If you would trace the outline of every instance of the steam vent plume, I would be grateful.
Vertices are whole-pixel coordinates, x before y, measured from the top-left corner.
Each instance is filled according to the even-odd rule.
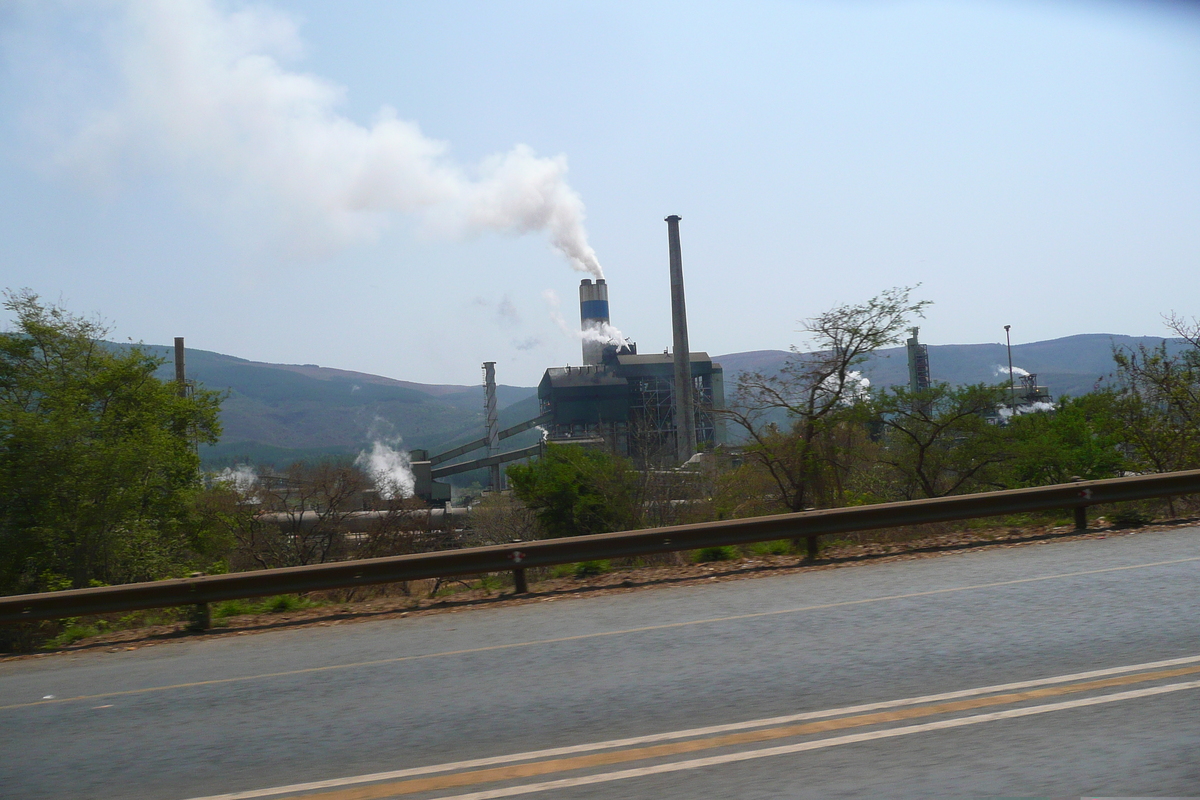
[[[590,279],[582,279],[580,286],[580,302],[581,330],[586,331],[592,330],[599,331],[609,324],[609,313],[608,290],[605,279],[599,278],[594,282]],[[605,341],[600,337],[594,336],[589,337],[585,336],[582,343],[583,364],[588,365],[601,365]]]

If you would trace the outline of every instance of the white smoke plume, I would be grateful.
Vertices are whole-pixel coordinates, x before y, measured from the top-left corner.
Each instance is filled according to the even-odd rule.
[[[597,326],[581,330],[573,330],[572,333],[584,341],[591,341],[606,344],[618,344],[621,348],[625,348],[625,338],[621,331],[608,323],[601,323]]]
[[[541,157],[520,143],[467,169],[451,160],[447,143],[428,138],[414,122],[400,119],[395,109],[381,108],[372,124],[362,125],[337,111],[346,90],[325,79],[285,68],[282,63],[297,58],[304,48],[293,20],[258,4],[233,12],[209,0],[127,0],[116,4],[121,17],[110,33],[121,90],[110,104],[84,111],[58,160],[80,175],[132,177],[141,171],[164,174],[196,192],[205,206],[228,210],[231,220],[250,219],[256,228],[273,226],[273,235],[299,253],[323,254],[377,236],[397,214],[416,214],[431,232],[464,238],[489,231],[515,235],[541,231],[575,269],[600,278],[604,274],[584,230],[584,203],[566,181],[567,163],[564,156]]]
[[[1042,413],[1054,411],[1058,407],[1053,402],[1039,401],[1038,402],[1023,404],[1018,404],[1015,409],[1015,413],[1019,415],[1033,413]],[[1014,410],[1008,406],[1003,405],[998,407],[997,411],[1001,418],[1008,420],[1014,415]]]
[[[851,405],[869,398],[871,382],[858,371],[851,371],[846,374],[846,379],[842,387],[842,393],[839,402],[846,405]],[[836,375],[830,375],[823,382],[821,388],[824,393],[831,395],[838,391],[838,380]]]
[[[390,441],[375,440],[370,451],[361,451],[355,460],[355,465],[361,466],[371,479],[379,496],[385,500],[399,499],[412,496],[415,492],[415,478],[412,470],[410,454],[402,449],[398,449],[399,440]]]
[[[1031,373],[1022,368],[1014,366],[1011,371],[1011,375],[1015,377],[1022,377],[1029,376]],[[998,365],[994,367],[996,376],[1010,374],[1009,368],[1006,366]]]
[[[599,342],[605,344],[615,344],[622,349],[626,347],[626,338],[620,330],[608,323],[602,323],[598,326],[585,329],[579,329],[574,327],[567,322],[560,310],[561,302],[556,292],[552,290],[546,290],[541,294],[549,307],[551,318],[560,329],[567,335],[573,338],[584,341]]]
[[[250,464],[239,464],[234,467],[226,467],[213,478],[216,482],[223,483],[238,494],[251,494],[258,485],[258,474]]]

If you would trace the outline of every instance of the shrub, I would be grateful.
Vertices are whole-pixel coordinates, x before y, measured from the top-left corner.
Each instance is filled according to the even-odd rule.
[[[1153,521],[1151,515],[1136,507],[1122,507],[1107,515],[1107,516],[1113,527],[1118,528],[1135,528],[1142,527]]]
[[[215,605],[212,610],[212,617],[218,619],[242,615],[276,613],[286,612],[313,607],[320,604],[313,600],[295,595],[280,595],[266,598],[256,604],[244,599],[224,601]]]
[[[267,598],[259,604],[257,609],[258,613],[278,613],[310,608],[319,604],[314,601],[295,595],[280,595]]]
[[[610,571],[611,565],[608,560],[594,560],[576,563],[573,574],[577,578],[584,578],[599,575]]]
[[[602,451],[571,445],[548,445],[544,456],[536,462],[511,466],[507,471],[513,493],[533,512],[544,535],[551,537],[582,535],[638,528],[639,503],[637,474],[630,461]]]
[[[65,647],[77,641],[97,635],[101,632],[97,627],[90,625],[83,625],[71,620],[63,620],[67,623],[62,631],[43,646],[47,649],[53,649]]]
[[[694,559],[697,563],[734,560],[740,557],[740,553],[737,547],[733,546],[716,546],[704,548],[696,552]]]

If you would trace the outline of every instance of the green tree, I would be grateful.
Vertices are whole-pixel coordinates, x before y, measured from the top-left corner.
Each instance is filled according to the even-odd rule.
[[[892,387],[878,394],[874,401],[884,432],[880,462],[888,467],[895,478],[895,486],[901,498],[936,497],[963,492],[1000,488],[998,466],[1010,458],[1006,429],[988,422],[985,415],[1004,402],[1006,389],[982,384],[956,387],[941,383],[915,393],[905,387]]]
[[[507,473],[513,493],[533,512],[544,535],[551,537],[582,535],[638,528],[640,516],[639,482],[637,473],[627,460],[605,452],[580,446],[551,444],[547,446],[545,454],[535,462],[510,466]]]
[[[1077,398],[1063,397],[1053,412],[1021,414],[1010,420],[1008,427],[1013,457],[1008,467],[1008,484],[1015,487],[1036,486],[1068,482],[1076,476],[1090,480],[1117,477],[1128,467],[1121,445],[1124,437],[1118,418],[1121,397],[1111,392],[1095,392]]]
[[[1167,325],[1189,345],[1182,352],[1170,353],[1165,342],[1154,348],[1114,349],[1118,383],[1114,407],[1131,460],[1138,470],[1161,472],[1192,469],[1200,465],[1200,320],[1188,321],[1175,314],[1167,317]]]
[[[810,335],[810,352],[803,353],[793,346],[791,355],[779,373],[750,372],[740,376],[729,410],[723,413],[747,435],[746,456],[769,473],[783,503],[792,512],[810,507],[842,504],[845,500],[845,442],[854,441],[865,420],[867,385],[856,369],[874,350],[897,343],[914,315],[920,315],[927,302],[910,300],[911,288],[893,288],[861,304],[839,306],[805,322],[803,330]]]
[[[200,488],[196,444],[215,442],[218,436],[219,394],[201,389],[186,397],[153,375],[162,361],[137,348],[115,348],[101,341],[106,331],[100,323],[73,316],[60,307],[43,304],[34,293],[7,291],[4,306],[15,318],[11,329],[0,334],[0,591],[7,593],[37,591],[66,584],[76,587],[151,579],[179,573],[204,547],[203,535],[191,525],[192,502]]]

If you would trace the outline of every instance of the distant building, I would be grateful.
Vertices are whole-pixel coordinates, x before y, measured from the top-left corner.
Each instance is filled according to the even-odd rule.
[[[547,368],[538,388],[541,411],[552,418],[546,426],[549,442],[602,441],[607,449],[640,461],[669,461],[674,454],[676,437],[674,360],[667,354],[638,355],[634,344],[628,342],[620,348],[612,344],[603,346],[600,364]],[[709,449],[725,443],[724,421],[715,413],[725,407],[723,369],[704,352],[690,353],[696,434],[699,449]]]

